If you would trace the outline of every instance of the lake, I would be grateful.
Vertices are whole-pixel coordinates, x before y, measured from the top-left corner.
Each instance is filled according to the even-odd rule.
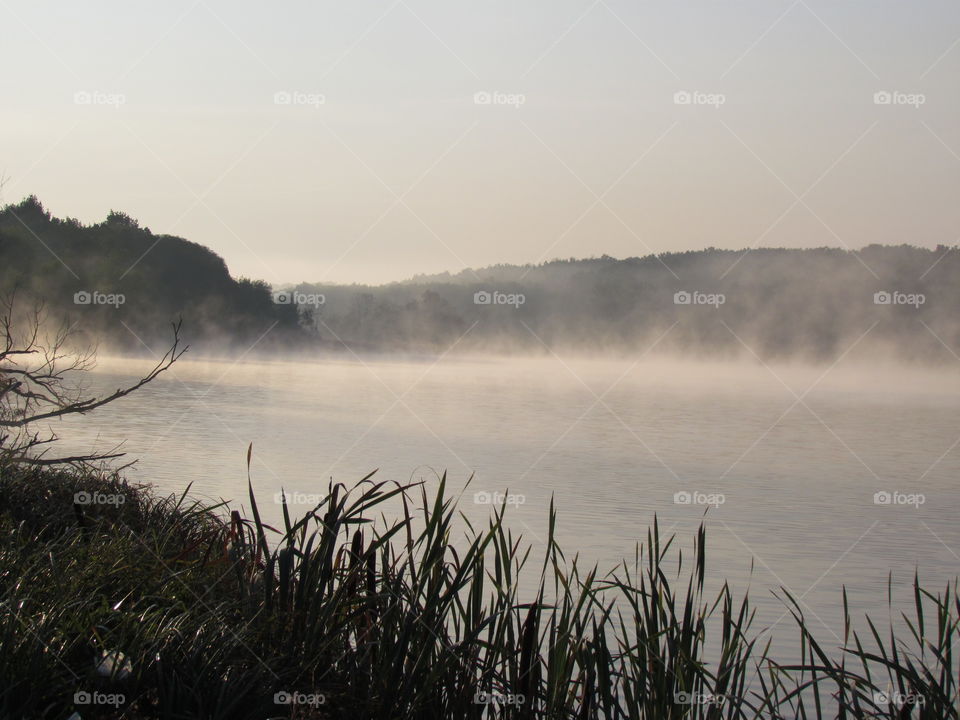
[[[792,620],[772,592],[783,586],[800,599],[815,631],[830,645],[842,632],[841,584],[846,584],[856,623],[869,611],[885,626],[888,572],[893,572],[894,599],[910,607],[913,571],[933,590],[960,573],[960,528],[955,520],[960,501],[960,375],[956,367],[930,368],[853,364],[815,366],[691,362],[672,359],[446,358],[328,358],[314,362],[182,361],[146,388],[85,418],[73,418],[54,427],[70,451],[106,450],[118,443],[137,463],[127,477],[178,492],[191,483],[196,494],[246,503],[246,448],[253,442],[252,479],[267,520],[279,521],[275,492],[322,494],[330,477],[349,486],[377,467],[380,480],[423,481],[434,488],[443,470],[456,493],[474,476],[460,503],[470,519],[487,518],[500,492],[509,502],[510,524],[533,544],[538,565],[551,496],[559,509],[558,535],[566,551],[604,570],[631,556],[656,515],[664,532],[677,533],[680,546],[688,549],[699,522],[707,524],[707,573],[716,583],[727,579],[737,595],[748,589],[758,612],[755,626],[793,637]],[[108,391],[131,381],[149,365],[141,360],[101,359],[90,388]]]

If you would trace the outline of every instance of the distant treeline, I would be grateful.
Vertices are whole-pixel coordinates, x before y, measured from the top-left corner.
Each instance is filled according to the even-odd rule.
[[[855,253],[839,249],[755,249],[748,252],[716,249],[617,260],[612,258],[558,260],[534,266],[501,265],[458,273],[416,277],[406,282],[373,287],[299,284],[295,289],[301,299],[313,296],[324,301],[316,312],[316,326],[322,337],[361,347],[444,350],[457,342],[457,348],[533,351],[641,352],[659,340],[657,349],[707,355],[756,355],[765,359],[795,358],[821,360],[838,357],[856,344],[854,354],[890,353],[901,358],[957,362],[948,349],[960,354],[960,255],[956,248],[871,245]]]
[[[0,291],[44,300],[50,312],[67,317],[92,338],[122,348],[163,347],[170,321],[183,317],[185,339],[196,348],[231,346],[246,350],[263,335],[258,351],[324,347],[333,350],[428,352],[459,351],[639,353],[655,343],[658,350],[710,356],[755,355],[765,359],[833,359],[855,346],[854,354],[881,352],[930,362],[955,361],[960,351],[960,254],[956,247],[868,246],[856,252],[830,248],[808,249],[705,250],[617,260],[609,257],[561,260],[526,266],[501,265],[430,276],[380,286],[311,284],[275,289],[260,281],[231,278],[223,259],[205,247],[174,236],[154,234],[123,213],[112,211],[104,222],[88,226],[52,217],[34,196],[0,211]]]
[[[155,234],[124,213],[112,211],[103,223],[85,226],[76,220],[53,218],[34,196],[0,210],[0,290],[6,298],[13,290],[21,312],[38,300],[43,301],[48,320],[67,320],[82,337],[120,349],[146,351],[143,344],[160,353],[170,338],[170,323],[182,317],[185,341],[197,347],[232,346],[247,348],[269,329],[269,346],[297,344],[309,341],[311,334],[300,329],[297,308],[272,302],[271,287],[262,281],[231,278],[223,259],[207,248],[175,236]]]

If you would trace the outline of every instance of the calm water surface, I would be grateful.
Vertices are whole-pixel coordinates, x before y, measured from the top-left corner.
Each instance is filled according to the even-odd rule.
[[[934,588],[960,573],[960,530],[956,521],[960,498],[960,368],[939,370],[851,365],[809,367],[552,359],[330,360],[311,362],[183,362],[142,391],[79,421],[63,422],[55,427],[70,450],[108,449],[118,442],[138,463],[129,476],[174,492],[191,483],[198,494],[246,502],[246,447],[254,442],[253,481],[267,516],[279,518],[274,492],[321,493],[330,477],[350,485],[377,467],[381,480],[423,480],[433,486],[444,469],[457,493],[475,475],[460,504],[470,519],[487,517],[492,506],[475,502],[475,493],[511,493],[513,525],[536,547],[542,547],[551,495],[559,510],[559,537],[567,550],[606,570],[632,553],[655,517],[687,547],[699,522],[707,523],[708,574],[750,594],[758,609],[756,626],[789,633],[791,621],[772,592],[783,586],[802,599],[806,613],[828,642],[842,627],[840,586],[847,585],[852,607],[886,620],[887,576],[892,571],[895,598],[907,603],[914,569]],[[93,389],[112,389],[131,380],[147,366],[142,360],[102,360],[92,383]],[[875,493],[922,494],[922,504],[876,504]],[[692,504],[675,503],[676,493],[691,493]],[[695,503],[708,495],[715,506]]]

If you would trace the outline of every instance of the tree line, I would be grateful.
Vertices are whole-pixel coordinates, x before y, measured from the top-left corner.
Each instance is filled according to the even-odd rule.
[[[454,346],[459,351],[637,353],[652,347],[692,355],[754,355],[763,359],[794,358],[828,360],[851,350],[926,361],[956,361],[951,353],[960,353],[960,258],[956,247],[867,246],[857,251],[834,248],[796,249],[703,250],[617,259],[610,257],[556,260],[534,265],[501,265],[418,277],[378,286],[309,283],[273,288],[263,281],[231,277],[223,259],[209,249],[179,237],[155,234],[122,212],[111,212],[103,222],[91,225],[53,217],[34,196],[0,210],[0,290],[41,300],[53,314],[72,319],[75,333],[127,351],[166,343],[169,323],[183,320],[183,338],[199,353],[208,348],[248,348],[256,342],[263,351],[322,348],[358,351],[443,352]]]

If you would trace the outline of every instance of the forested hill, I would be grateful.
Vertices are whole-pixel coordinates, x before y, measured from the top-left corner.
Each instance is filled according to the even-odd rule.
[[[656,344],[657,349],[695,355],[831,360],[849,351],[870,358],[882,353],[929,362],[960,363],[960,249],[870,245],[856,252],[833,248],[807,249],[706,250],[622,259],[609,258],[559,260],[528,266],[501,265],[422,277],[380,286],[301,284],[285,295],[261,281],[231,278],[224,260],[204,246],[170,235],[156,235],[122,212],[112,212],[103,223],[85,226],[74,220],[53,218],[34,197],[0,211],[0,293],[16,290],[19,300],[42,299],[51,315],[65,317],[90,339],[123,349],[160,351],[169,337],[169,323],[182,316],[186,340],[197,353],[229,346],[242,353],[256,342],[259,353],[323,347],[338,350],[443,352],[455,346],[457,352],[611,352],[635,355]]]
[[[67,319],[83,337],[117,348],[145,351],[143,344],[160,353],[170,337],[170,323],[182,317],[185,340],[199,350],[215,345],[247,348],[269,329],[270,345],[300,343],[311,337],[299,328],[296,307],[273,303],[270,288],[265,282],[231,278],[223,259],[204,246],[175,236],[154,234],[123,213],[112,212],[103,223],[85,226],[75,220],[53,218],[34,196],[0,211],[0,289],[5,297],[15,290],[18,307],[22,310],[41,299],[49,319]]]
[[[830,360],[848,351],[871,359],[881,353],[928,362],[960,362],[952,353],[960,354],[960,252],[954,247],[870,246],[854,252],[835,248],[805,249],[706,250],[622,259],[609,258],[558,260],[532,266],[500,265],[457,273],[415,277],[408,281],[382,286],[299,285],[297,291],[325,297],[316,321],[320,333],[352,343],[385,347],[473,348],[532,351],[642,352],[656,342],[657,348],[689,354],[729,355]]]

